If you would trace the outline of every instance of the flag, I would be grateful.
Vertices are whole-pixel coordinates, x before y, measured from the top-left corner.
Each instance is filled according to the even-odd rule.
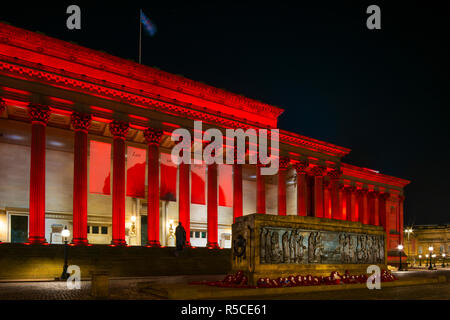
[[[154,36],[157,30],[156,27],[150,20],[143,12],[141,9],[140,14],[140,18],[141,22],[144,27],[144,28],[150,36]]]

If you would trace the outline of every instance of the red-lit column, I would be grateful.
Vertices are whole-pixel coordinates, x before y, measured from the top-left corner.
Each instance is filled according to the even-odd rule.
[[[373,213],[374,217],[373,224],[377,226],[381,225],[380,224],[379,211],[379,198],[380,194],[379,191],[374,191],[373,194],[374,197],[373,202]]]
[[[362,189],[357,189],[355,193],[356,195],[356,201],[358,209],[357,212],[357,221],[364,223],[364,212],[363,214],[364,206],[364,199],[363,194],[364,196],[364,190]]]
[[[183,162],[179,164],[179,220],[185,230],[186,234],[186,246],[190,246],[190,164]]]
[[[258,163],[257,166],[256,182],[257,186],[257,193],[256,197],[257,203],[256,213],[263,214],[267,213],[266,212],[266,207],[265,186],[265,178],[261,173],[261,167],[264,167],[264,165]]]
[[[207,247],[211,249],[215,249],[219,248],[218,241],[218,189],[217,165],[218,164],[215,163],[207,165],[208,174],[207,181],[208,179],[207,188],[207,227]]]
[[[381,224],[386,232],[387,232],[387,215],[386,217],[387,211],[387,200],[390,196],[390,194],[388,193],[381,193],[379,199],[379,210],[380,226]]]
[[[162,135],[162,131],[151,128],[147,128],[144,132],[144,136],[148,145],[148,200],[147,227],[148,247],[160,247],[160,236],[159,232],[160,228],[160,212],[159,208],[160,198],[160,192],[159,185],[160,187],[159,168],[159,147]]]
[[[125,236],[125,150],[125,140],[130,126],[126,123],[121,121],[114,121],[110,123],[109,128],[113,136],[113,183],[112,206],[112,245],[126,245]]]
[[[32,125],[31,158],[30,177],[29,219],[29,243],[34,244],[43,244],[46,242],[45,237],[45,177],[46,132],[45,134],[47,124],[50,116],[50,112],[49,107],[35,104],[30,104],[29,109],[29,114],[31,119]]]
[[[401,244],[404,244],[403,239],[403,213],[404,215],[403,209],[404,201],[405,197],[402,195],[400,195],[398,196],[399,200],[399,227],[400,241]]]
[[[358,221],[356,220],[355,207],[355,201],[354,192],[356,188],[352,186],[345,186],[344,189],[345,204],[346,210],[346,220],[349,221]]]
[[[332,215],[331,214],[331,207],[330,188],[330,181],[328,180],[324,180],[323,183],[324,203],[324,218],[331,219]]]
[[[316,217],[323,218],[324,216],[324,197],[323,182],[324,178],[323,175],[326,170],[326,168],[322,166],[316,166],[311,169],[311,173],[313,174],[314,178],[314,216]]]
[[[75,131],[74,138],[74,169],[73,192],[73,237],[72,242],[77,245],[84,245],[88,244],[87,235],[87,172],[88,150],[88,130],[91,124],[92,119],[91,115],[74,112],[71,116],[72,125]],[[91,168],[91,170],[95,170],[95,168]]]
[[[346,220],[347,218],[346,213],[347,215],[346,206],[346,199],[344,195],[344,188],[345,188],[343,183],[339,183],[339,188],[338,186],[339,194],[339,205],[340,219],[342,220]]]
[[[367,193],[367,208],[368,216],[367,221],[368,219],[368,224],[375,225],[375,207],[374,202],[375,196],[372,190]]]
[[[308,187],[307,186],[307,175],[306,170],[308,167],[308,161],[300,161],[293,164],[297,174],[297,215],[302,216],[307,216],[307,195],[308,197],[307,191]]]
[[[330,171],[329,170],[328,175],[330,179],[330,189],[331,203],[332,219],[341,219],[339,192],[339,180],[342,174],[341,170],[335,169],[334,169]]]
[[[242,168],[242,164],[237,163],[239,157],[235,155],[233,167],[233,224],[237,218],[243,216],[243,191]]]
[[[285,157],[280,157],[279,161],[278,180],[278,215],[282,216],[286,216],[287,211],[286,206],[286,176],[288,167],[290,162],[289,158]]]
[[[361,195],[360,210],[360,222],[362,222],[364,224],[369,224],[368,206],[367,199],[368,190],[366,189],[361,189],[360,191]]]

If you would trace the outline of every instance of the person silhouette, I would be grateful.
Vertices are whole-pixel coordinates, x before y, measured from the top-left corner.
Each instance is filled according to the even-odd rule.
[[[176,249],[179,251],[181,251],[185,245],[186,239],[186,233],[184,227],[183,227],[181,222],[179,222],[179,224],[176,228],[175,232],[176,242]]]

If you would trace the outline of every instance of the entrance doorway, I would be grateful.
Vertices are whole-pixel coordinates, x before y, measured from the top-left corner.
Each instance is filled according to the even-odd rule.
[[[20,215],[12,215],[10,216],[11,228],[11,243],[23,243],[27,242],[28,238],[28,216]]]

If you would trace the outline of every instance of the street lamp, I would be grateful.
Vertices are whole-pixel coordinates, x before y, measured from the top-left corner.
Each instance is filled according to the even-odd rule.
[[[429,257],[430,257],[428,270],[433,270],[432,262],[431,258],[432,260],[432,253],[434,248],[431,245],[428,249],[430,253],[429,252]]]
[[[442,268],[446,267],[445,266],[445,260],[446,254],[444,253],[442,253]]]
[[[419,255],[419,266],[421,266],[421,263],[422,255]]]
[[[60,279],[63,280],[67,280],[69,276],[68,272],[67,274],[68,262],[67,263],[68,258],[67,250],[68,244],[68,239],[70,236],[70,232],[67,228],[67,226],[64,226],[66,227],[62,230],[61,234],[64,240],[64,264],[62,273]]]
[[[428,260],[429,254],[427,254],[425,255],[426,259],[426,267],[428,267]]]
[[[402,262],[401,258],[403,247],[403,245],[401,244],[398,245],[399,255],[399,269],[397,270],[402,271]]]
[[[408,260],[411,253],[410,250],[410,241],[409,237],[410,235],[413,231],[413,229],[412,228],[408,228],[404,231],[407,235],[408,246],[407,249],[407,260]],[[410,261],[411,263],[411,260]],[[415,261],[414,262],[415,264]]]

